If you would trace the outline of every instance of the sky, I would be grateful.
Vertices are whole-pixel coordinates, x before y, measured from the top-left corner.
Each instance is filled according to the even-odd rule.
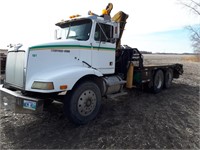
[[[119,11],[123,11],[129,15],[122,39],[122,44],[125,44],[143,51],[160,52],[174,52],[178,53],[193,52],[189,36],[191,34],[184,28],[189,25],[196,25],[200,23],[200,19],[193,15],[188,9],[183,7],[177,0],[104,0],[1,0],[0,5],[0,49],[8,48],[6,46],[11,43],[15,44],[20,43],[27,46],[54,40],[54,36],[55,24],[63,19],[69,19],[69,16],[77,14],[84,16],[86,16],[89,10],[97,14],[100,14],[110,1],[114,6],[110,16],[112,16]]]

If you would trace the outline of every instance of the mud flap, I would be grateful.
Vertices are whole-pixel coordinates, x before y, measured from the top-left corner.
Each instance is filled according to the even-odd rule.
[[[179,78],[179,75],[182,75],[184,71],[183,70],[183,65],[181,64],[175,64],[174,66],[174,70],[173,75],[174,73],[173,78]]]

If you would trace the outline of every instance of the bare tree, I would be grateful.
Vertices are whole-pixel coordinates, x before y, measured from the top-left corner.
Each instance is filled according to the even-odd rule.
[[[194,52],[200,54],[200,21],[199,24],[195,26],[188,26],[187,29],[191,32],[191,36],[192,46],[194,50]],[[178,0],[181,4],[190,10],[197,18],[198,19],[200,20],[200,0]]]

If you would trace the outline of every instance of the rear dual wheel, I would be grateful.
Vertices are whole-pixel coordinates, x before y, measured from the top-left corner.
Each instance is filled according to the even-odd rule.
[[[164,74],[162,70],[157,70],[154,76],[153,85],[153,91],[154,93],[158,93],[162,90],[164,83]]]
[[[173,78],[173,71],[170,67],[165,73],[165,75],[162,70],[158,69],[160,70],[157,70],[154,76],[153,85],[153,91],[154,93],[158,93],[164,88],[162,87],[169,88],[171,86]]]
[[[164,86],[165,88],[169,88],[171,86],[173,78],[173,71],[170,67],[165,73],[165,82]]]

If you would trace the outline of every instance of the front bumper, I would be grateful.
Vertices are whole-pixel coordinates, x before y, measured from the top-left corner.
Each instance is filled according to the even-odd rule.
[[[44,100],[30,97],[22,95],[20,91],[14,91],[4,88],[3,85],[0,85],[0,99],[1,109],[11,110],[12,111],[16,113],[41,113],[43,110],[43,106]]]

